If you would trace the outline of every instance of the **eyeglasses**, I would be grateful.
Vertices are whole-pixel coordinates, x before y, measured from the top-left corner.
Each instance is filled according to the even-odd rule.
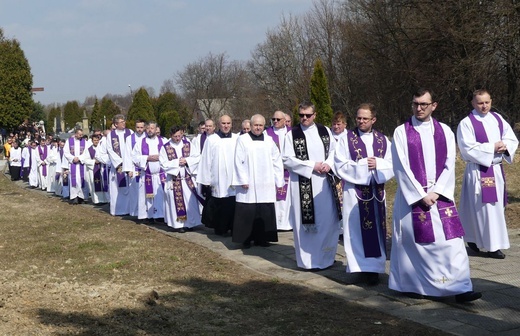
[[[315,113],[309,114],[300,113],[299,116],[301,118],[307,117],[305,118],[311,118],[314,114]]]
[[[273,122],[277,122],[283,119],[280,118],[273,118],[271,119]]]
[[[425,109],[429,106],[433,104],[433,102],[429,103],[422,103],[412,102],[412,107],[416,108],[420,106],[422,108],[420,109]]]

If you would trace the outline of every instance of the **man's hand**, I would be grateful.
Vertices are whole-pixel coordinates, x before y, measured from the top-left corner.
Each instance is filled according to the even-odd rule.
[[[153,155],[148,155],[147,161],[150,162],[155,162],[159,161],[159,155],[155,154]]]
[[[329,172],[331,168],[330,167],[328,164],[321,162],[316,162],[313,170],[318,173],[320,174],[327,173]]]
[[[179,159],[179,164],[181,167],[186,166],[187,162],[186,163],[186,158],[182,157]]]
[[[369,170],[373,170],[376,169],[376,158],[374,157],[369,157],[367,158],[368,168]]]
[[[439,197],[438,193],[430,192],[422,199],[422,201],[426,206],[430,207],[434,205]]]
[[[495,153],[502,154],[507,151],[507,147],[506,146],[502,141],[499,141],[495,143]]]

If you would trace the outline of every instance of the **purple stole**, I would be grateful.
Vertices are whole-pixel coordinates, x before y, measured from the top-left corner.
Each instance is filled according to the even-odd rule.
[[[378,222],[381,226],[381,237],[383,242],[386,243],[386,220],[385,195],[384,184],[378,184],[372,181],[370,185],[355,185],[355,188],[358,200],[358,207],[361,221],[360,222],[364,252],[366,258],[371,257],[381,257],[381,252],[377,227]],[[359,137],[359,128],[347,132],[348,141],[349,151],[352,160],[357,161],[368,156],[365,144]],[[383,134],[373,129],[372,134],[374,138],[373,145],[373,152],[375,157],[384,158],[387,148],[387,143]],[[376,218],[375,211],[377,206],[378,218]]]
[[[145,194],[146,198],[153,198],[155,194],[153,188],[152,178],[151,177],[152,175],[149,168],[149,165],[147,164],[145,172]],[[146,141],[147,137],[144,137],[142,141],[142,145],[141,149],[142,155],[149,155],[149,147]],[[160,170],[160,177],[161,183],[164,189],[164,183],[166,179],[165,174],[162,168]],[[161,137],[158,137],[158,153],[160,153],[160,150],[163,146],[163,142]]]
[[[177,220],[181,221],[185,221],[187,218],[187,213],[184,199],[182,189],[182,181],[180,175],[172,178],[173,185],[174,203],[176,211]],[[175,148],[174,149],[170,142],[169,142],[164,145],[167,156],[170,161],[178,158]],[[186,172],[185,177],[185,181],[189,188],[194,194],[201,203],[203,202],[200,196],[197,194],[195,186],[188,172]],[[182,157],[188,157],[190,154],[190,143],[184,137],[182,140],[183,144],[182,153]]]
[[[480,181],[482,193],[482,203],[494,203],[498,201],[494,171],[493,165],[486,167],[479,164],[480,177]],[[480,143],[488,143],[488,138],[482,122],[478,121],[472,113],[470,113],[469,118],[474,129],[476,141]],[[501,138],[503,133],[503,123],[500,117],[495,113],[490,111],[489,113],[494,116],[497,120],[500,132]],[[505,186],[504,189],[504,207],[507,203],[507,194]],[[502,175],[504,175],[503,167],[501,164]]]
[[[314,195],[313,195],[311,179],[298,175],[300,199],[300,207],[302,222],[303,226],[315,224],[314,207]],[[300,124],[292,128],[293,140],[293,146],[296,158],[302,160],[309,160],[305,135]],[[341,220],[342,218],[340,197],[342,196],[341,184],[341,180],[331,174],[327,174],[327,179],[331,187],[339,219]],[[320,124],[315,124],[324,148],[325,159],[326,158],[330,147],[330,137],[326,127]]]
[[[84,186],[84,171],[83,167],[84,165],[80,163],[81,162],[75,163],[71,162],[70,165],[71,165],[70,172],[71,183],[72,187],[76,187],[77,186],[76,179],[77,169],[78,167],[80,171],[81,185],[82,189]],[[84,152],[85,148],[85,139],[82,138],[80,141],[80,151],[81,152],[76,155],[75,150],[75,139],[76,138],[72,137],[68,140],[69,144],[69,148],[71,155],[80,157],[79,156]]]
[[[411,169],[415,178],[423,187],[425,192],[427,192],[427,180],[423,149],[420,134],[414,129],[411,117],[405,124],[408,148],[408,157]],[[426,206],[420,201],[412,205],[412,219],[415,241],[417,243],[430,243],[435,242],[435,239],[431,217],[430,208]],[[464,233],[454,202],[439,195],[437,202],[437,206],[446,240],[462,237]],[[447,145],[445,135],[441,125],[436,119],[431,118],[434,128],[434,136],[436,163],[436,182],[444,169],[447,157]]]
[[[207,137],[207,133],[205,132],[204,131],[201,135],[200,146],[200,153],[202,153],[205,141],[206,141]]]
[[[94,190],[95,192],[99,192],[103,191],[101,171],[101,163],[95,163],[94,166],[93,170],[94,184]],[[93,145],[88,148],[88,149],[90,156],[91,159],[95,159],[96,150]]]
[[[121,151],[119,140],[119,138],[116,132],[116,130],[112,130],[111,133],[111,143],[113,150],[118,156],[122,158]],[[125,172],[117,172],[117,167],[114,167],[116,170],[117,177],[118,187],[127,187]],[[126,142],[126,138],[131,134],[129,129],[125,129],[124,138]]]
[[[40,160],[44,161],[47,157],[48,153],[48,149],[47,146],[44,146],[42,151],[42,147],[38,145],[38,149]],[[47,175],[47,165],[42,165],[42,174],[45,178]]]
[[[286,200],[288,186],[290,174],[288,170],[284,168],[284,177],[285,183],[283,187],[281,188],[276,188],[276,200],[278,201],[282,200]],[[271,137],[280,151],[282,150],[280,147],[280,143],[278,135],[274,132],[274,127],[270,127],[266,129],[266,133]],[[289,127],[286,127],[287,131],[290,131]]]

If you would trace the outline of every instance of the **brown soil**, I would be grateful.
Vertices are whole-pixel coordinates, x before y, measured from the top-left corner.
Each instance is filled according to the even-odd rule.
[[[259,274],[228,260],[224,260],[212,251],[126,220],[111,216],[95,207],[70,205],[57,198],[28,190],[10,182],[2,175],[0,179],[0,253],[2,262],[0,269],[0,334],[5,335],[346,335],[438,335],[442,332],[362,307],[302,286]]]

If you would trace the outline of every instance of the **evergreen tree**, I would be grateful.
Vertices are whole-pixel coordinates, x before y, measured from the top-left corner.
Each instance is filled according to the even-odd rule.
[[[81,123],[83,118],[83,109],[78,105],[80,104],[76,101],[69,101],[64,105],[63,116],[66,130],[69,130],[75,127],[77,123]]]
[[[12,129],[16,127],[26,118],[30,117],[33,111],[32,86],[32,76],[29,64],[18,41],[14,39],[10,40],[5,37],[0,27],[0,125],[8,129]]]
[[[53,129],[55,125],[55,119],[61,117],[61,108],[59,107],[55,107],[51,108],[47,117],[47,121],[45,125],[47,132],[51,131],[56,132]],[[56,127],[59,128],[60,124],[59,126],[57,123]],[[56,120],[58,124],[59,120]]]
[[[325,73],[321,60],[317,59],[315,63],[314,70],[311,78],[310,93],[310,100],[315,106],[317,114],[316,118],[316,122],[330,127],[332,121],[333,115],[333,111],[331,105],[331,100],[329,92],[328,87],[327,79]]]
[[[187,127],[190,121],[188,109],[181,99],[175,93],[169,92],[165,92],[153,101],[156,120],[163,131],[164,129],[166,135],[172,125],[180,125]]]
[[[30,116],[30,120],[35,121],[44,121],[46,120],[46,116],[43,104],[42,104],[39,102],[33,102],[33,106],[31,115]]]
[[[89,119],[92,129],[99,129],[104,130],[106,125],[103,125],[103,120],[104,122],[103,116],[101,113],[101,109],[97,98],[95,98],[94,106],[93,107],[92,112]]]
[[[100,111],[100,115],[102,119],[102,120],[106,120],[107,125],[104,125],[105,130],[106,129],[110,126],[113,118],[116,114],[120,114],[121,113],[121,109],[110,99],[106,97],[104,97],[101,101]]]
[[[153,120],[155,118],[154,114],[154,110],[148,92],[144,88],[140,88],[135,95],[131,106],[130,107],[127,118],[128,121],[127,124],[131,125],[135,123],[135,120],[139,119],[143,119],[147,121]]]

